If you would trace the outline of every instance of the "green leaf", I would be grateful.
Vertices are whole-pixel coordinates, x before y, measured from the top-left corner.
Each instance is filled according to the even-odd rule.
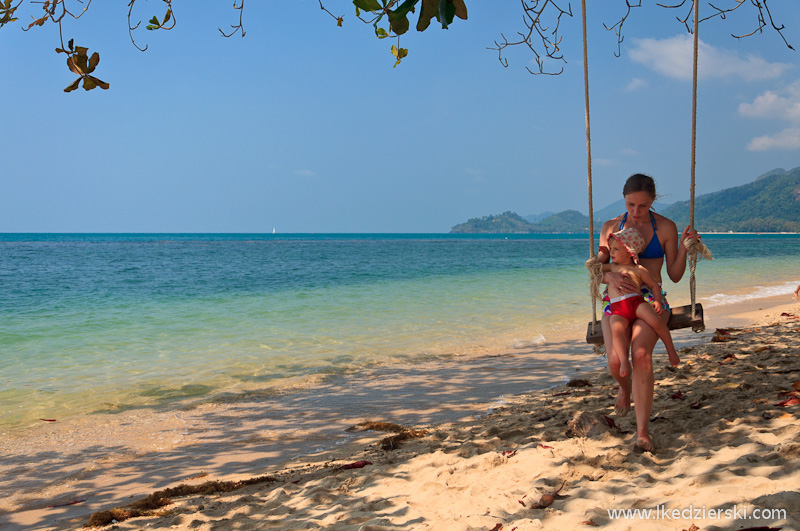
[[[394,44],[391,48],[391,52],[395,57],[397,59],[393,67],[394,69],[401,62],[402,58],[406,57],[408,53],[408,50],[404,48],[397,48]]]
[[[447,11],[447,7],[448,3],[447,0],[438,0],[438,15],[437,17],[441,24],[443,29],[447,29],[448,25],[447,17],[445,15]]]
[[[376,36],[380,39],[382,39],[388,37],[388,34],[385,29],[381,28],[377,28],[376,32]]]
[[[408,31],[410,25],[406,15],[395,12],[389,10],[388,13],[389,22],[392,30],[398,36],[403,34]]]
[[[353,0],[353,4],[358,8],[367,11],[378,11],[382,10],[382,7],[378,0]]]
[[[82,78],[78,78],[71,84],[66,88],[65,87],[64,92],[70,92],[76,90],[79,86],[79,84]]]
[[[447,29],[447,27],[453,22],[456,9],[455,5],[454,5],[452,0],[447,2],[445,11],[445,15],[447,26],[443,25],[443,29]],[[441,17],[441,11],[440,14]]]
[[[419,17],[416,28],[419,31],[423,31],[429,27],[431,19],[434,17],[438,17],[438,0],[422,0],[422,4]]]
[[[414,12],[414,9],[419,0],[406,0],[394,11],[397,13],[405,16],[410,12]]]

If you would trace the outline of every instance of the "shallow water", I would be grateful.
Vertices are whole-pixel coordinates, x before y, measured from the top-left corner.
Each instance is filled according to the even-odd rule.
[[[580,338],[591,315],[584,262],[589,241],[585,236],[407,235],[0,235],[0,319],[0,427],[20,427],[48,419],[240,394],[314,387],[329,378],[387,366],[399,366],[532,347]],[[800,244],[799,236],[705,235],[716,260],[698,265],[698,297],[707,307],[731,303],[763,292],[790,293],[800,280],[796,265]],[[687,280],[667,288],[672,305],[689,303]]]

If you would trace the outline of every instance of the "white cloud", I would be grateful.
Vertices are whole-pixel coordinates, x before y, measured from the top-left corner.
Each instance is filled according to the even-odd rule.
[[[634,156],[639,155],[637,151],[631,148],[621,148],[620,153],[624,156]]]
[[[700,40],[698,47],[698,78],[737,78],[749,81],[777,78],[794,65],[784,63],[770,63],[760,57],[753,55],[742,56],[735,52],[715,47]],[[683,80],[692,80],[693,48],[693,37],[689,35],[681,35],[664,39],[635,39],[633,47],[629,53],[630,60],[642,64],[667,77]]]
[[[615,161],[612,159],[593,157],[592,160],[592,164],[595,166],[612,166],[616,165]]]
[[[314,171],[307,169],[301,169],[299,170],[294,170],[293,173],[294,175],[302,177],[312,177],[317,175]]]
[[[739,113],[744,116],[759,118],[781,118],[800,124],[800,79],[791,85],[780,91],[767,90],[755,98],[752,103],[741,103],[739,106]]]
[[[780,90],[769,90],[760,94],[750,103],[740,103],[738,110],[741,116],[753,118],[777,119],[789,122],[790,127],[772,135],[765,135],[752,139],[747,148],[752,151],[762,151],[774,149],[792,150],[800,149],[800,79],[792,84]]]
[[[748,150],[755,151],[764,151],[773,149],[790,150],[800,149],[800,127],[791,127],[773,135],[766,135],[752,139],[748,145]]]
[[[631,92],[647,86],[648,85],[646,81],[640,78],[633,78],[628,84],[625,89],[627,92]]]

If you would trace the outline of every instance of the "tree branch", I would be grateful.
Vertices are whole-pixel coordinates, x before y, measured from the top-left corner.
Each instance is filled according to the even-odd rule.
[[[243,27],[243,18],[244,0],[239,0],[240,4],[237,6],[235,0],[233,5],[233,9],[239,11],[239,21],[237,25],[231,25],[232,31],[227,35],[221,28],[217,28],[224,37],[229,38],[241,30],[241,36],[244,37],[246,33]]]
[[[562,16],[566,15],[572,18],[571,6],[568,2],[567,9],[563,9],[556,0],[521,0],[523,12],[523,22],[528,32],[518,32],[520,40],[510,41],[501,33],[502,41],[495,40],[495,46],[487,48],[498,51],[498,59],[504,67],[508,67],[508,60],[502,56],[504,52],[508,47],[523,45],[527,47],[533,54],[538,67],[538,73],[527,67],[525,68],[532,74],[558,75],[563,72],[563,66],[557,71],[547,71],[545,67],[547,59],[567,63],[559,47],[563,36],[559,32]],[[555,17],[555,26],[551,31],[549,26],[543,26],[542,19],[545,12],[550,6],[550,12],[558,13]]]

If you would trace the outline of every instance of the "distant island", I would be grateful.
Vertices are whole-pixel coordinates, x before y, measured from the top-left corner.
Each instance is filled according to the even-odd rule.
[[[695,202],[695,229],[704,232],[800,232],[800,166],[788,172],[782,169],[772,170],[748,184],[698,196]],[[589,233],[589,217],[575,210],[567,210],[542,217],[536,216],[523,217],[511,211],[472,219],[452,227],[450,233]],[[689,221],[689,200],[658,208],[659,213],[673,220],[680,227],[685,227]],[[605,221],[624,211],[624,206],[621,201],[596,212],[595,231]]]

